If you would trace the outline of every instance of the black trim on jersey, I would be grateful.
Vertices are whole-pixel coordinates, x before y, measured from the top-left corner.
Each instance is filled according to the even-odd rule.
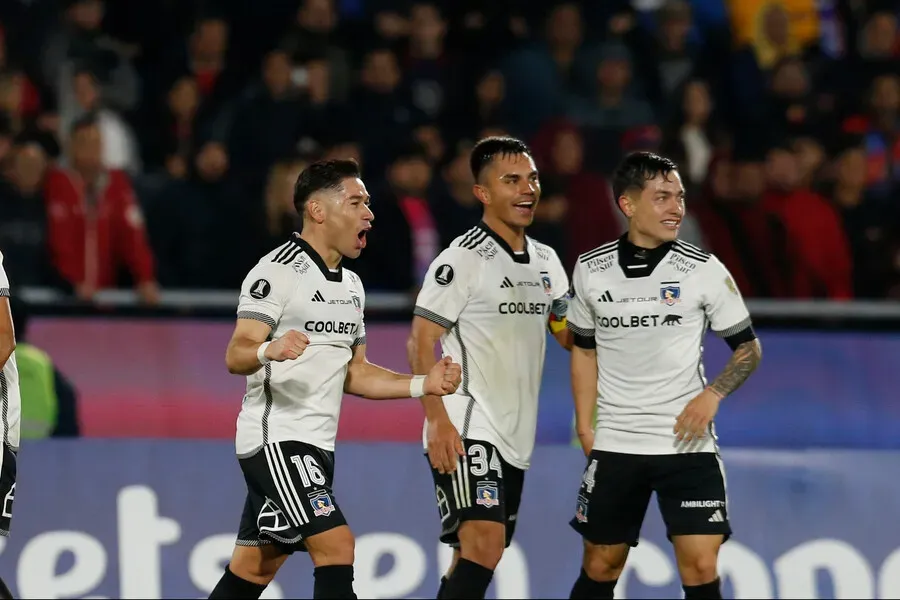
[[[462,248],[472,250],[486,238],[487,234],[477,227],[473,227],[465,236],[458,246]]]
[[[480,229],[492,237],[498,244],[502,248],[507,252],[516,263],[525,264],[530,264],[530,258],[526,242],[524,252],[520,253],[516,253],[507,242],[503,239],[485,223],[482,221],[475,226]]]
[[[7,288],[0,288],[0,297],[10,297],[10,290],[7,286]]]
[[[576,333],[573,337],[573,343],[576,347],[587,350],[591,350],[596,349],[596,339],[594,335],[589,336],[581,335]]]
[[[675,248],[685,252],[697,255],[701,260],[701,262],[706,262],[710,258],[711,254],[694,245],[679,239],[680,240],[675,240]]]
[[[419,316],[440,326],[448,330],[452,328],[454,324],[454,322],[428,309],[418,306],[414,307],[414,316]]]
[[[584,328],[573,324],[571,320],[567,320],[567,328],[571,331],[577,336],[589,337],[593,338],[595,334],[595,330],[591,329]]]
[[[453,330],[460,347],[462,355],[460,359],[462,375],[461,389],[462,395],[469,397],[466,410],[462,429],[460,432],[461,439],[467,439],[468,432],[475,403],[475,399],[471,394],[469,390],[468,357],[468,353],[460,331],[459,323],[455,323]]]
[[[366,336],[362,336],[355,339],[351,345],[351,347],[354,347],[362,345],[366,345]]]
[[[618,245],[618,240],[614,240],[614,241],[604,244],[579,256],[579,263],[585,263],[591,260],[610,253],[616,250]]]
[[[240,311],[236,314],[238,319],[249,319],[259,321],[267,325],[274,330],[276,327],[276,321],[271,317],[263,313],[255,311]]]
[[[722,336],[733,352],[737,349],[737,347],[744,343],[750,342],[758,338],[757,337],[751,325],[748,324],[747,326],[732,334]]]
[[[287,265],[294,261],[298,255],[303,251],[290,241],[278,248],[276,255],[272,259],[273,263],[283,264]]]
[[[304,240],[295,232],[291,237],[291,242],[305,252],[316,265],[327,280],[334,282],[342,282],[343,268],[339,263],[336,272],[329,269],[320,255]]]
[[[2,415],[3,437],[3,447],[10,447],[9,440],[9,419],[8,415],[9,411],[9,392],[8,381],[4,372],[0,371],[0,398],[2,398]]]
[[[266,401],[262,418],[261,426],[262,432],[262,442],[265,447],[269,442],[269,420],[272,407],[274,402],[271,387],[272,364],[267,362],[264,366],[264,371],[263,390]]]
[[[618,239],[618,262],[626,278],[640,278],[649,276],[673,247],[674,242],[666,242],[655,248],[649,249],[639,247],[630,242],[625,234]]]

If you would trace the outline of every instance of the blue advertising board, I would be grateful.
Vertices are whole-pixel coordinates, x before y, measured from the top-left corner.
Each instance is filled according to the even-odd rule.
[[[245,490],[229,441],[76,440],[29,443],[22,448],[11,538],[0,546],[0,572],[20,598],[204,598],[215,584],[232,550]],[[720,564],[727,598],[900,598],[900,521],[895,517],[900,495],[898,452],[726,450],[729,504],[736,536],[723,547]],[[434,598],[438,577],[451,556],[437,541],[439,524],[429,472],[418,445],[381,443],[338,446],[336,495],[357,537],[355,588],[360,598]],[[563,446],[539,446],[527,478],[517,537],[496,572],[489,598],[566,598],[580,568],[580,542],[568,526],[584,459],[577,449]],[[617,589],[617,598],[681,598],[676,567],[655,506]],[[292,556],[264,598],[308,597],[312,589],[311,565],[305,555]]]

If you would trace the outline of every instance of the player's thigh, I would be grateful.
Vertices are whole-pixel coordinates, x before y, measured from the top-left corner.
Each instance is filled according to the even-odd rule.
[[[459,531],[463,522],[483,522],[499,524],[505,528],[507,521],[507,488],[504,476],[504,460],[492,444],[477,440],[463,440],[467,454],[459,459],[456,469],[450,473],[441,473],[429,465],[434,480],[437,505],[442,524],[441,541],[454,547],[460,547]],[[521,489],[515,494],[515,508],[517,512]],[[500,539],[501,551],[505,541],[505,532]]]
[[[240,463],[249,488],[250,508],[246,507],[238,543],[247,546],[253,541],[252,531],[256,530],[256,537],[261,543],[268,542],[274,543],[287,553],[306,550],[305,540],[319,534],[348,525],[334,496],[332,488],[334,465],[333,454],[301,442],[288,441],[268,444],[251,457],[241,458]]]
[[[10,531],[14,498],[15,498],[17,471],[17,456],[10,448],[3,444],[2,453],[0,456],[0,470],[0,536],[8,536]]]
[[[637,545],[651,494],[650,479],[645,456],[615,453],[594,450],[588,459],[578,492],[574,517],[569,524],[588,542],[597,546]]]
[[[688,454],[653,456],[653,488],[657,495],[660,512],[665,523],[668,537],[702,535],[727,540],[732,533],[728,516],[725,471],[720,459],[716,453],[692,453]]]

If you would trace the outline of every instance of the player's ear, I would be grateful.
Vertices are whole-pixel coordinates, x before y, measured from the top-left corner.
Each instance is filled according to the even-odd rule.
[[[628,195],[623,194],[617,200],[620,210],[624,213],[627,218],[632,218],[634,215],[634,208],[632,199]]]
[[[490,204],[490,200],[488,191],[482,186],[476,183],[473,187],[473,194],[481,203],[486,205]]]
[[[315,222],[319,224],[324,223],[326,216],[326,208],[318,198],[314,199],[311,197],[307,203],[306,211],[310,218]]]

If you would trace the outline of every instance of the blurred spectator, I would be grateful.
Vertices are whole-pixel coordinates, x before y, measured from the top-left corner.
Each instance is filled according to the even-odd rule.
[[[422,280],[430,264],[441,251],[440,238],[437,222],[428,197],[432,173],[424,148],[414,143],[406,143],[399,150],[388,168],[386,184],[383,189],[374,191],[372,208],[376,216],[373,225],[373,243],[362,256],[359,263],[364,273],[372,273],[378,288],[393,291],[412,292]]]
[[[482,217],[483,210],[481,202],[473,195],[475,180],[471,172],[469,161],[470,153],[473,143],[467,139],[458,143],[454,154],[443,168],[438,178],[433,183],[433,197],[432,208],[441,239],[441,247],[447,247],[457,237],[479,222]]]
[[[71,383],[58,369],[47,352],[27,342],[28,323],[30,316],[27,304],[14,295],[9,300],[16,340],[15,357],[18,371],[21,400],[21,439],[43,439],[49,437],[76,437],[80,435],[77,392]]]
[[[579,255],[619,236],[624,230],[624,222],[612,196],[610,185],[604,178],[584,169],[584,144],[579,130],[568,121],[552,121],[543,128],[533,143],[534,158],[540,167],[541,197],[530,235],[554,248],[568,269],[573,267]]]
[[[228,151],[232,168],[254,184],[258,181],[260,190],[267,172],[277,159],[293,150],[298,140],[302,125],[302,104],[299,91],[292,79],[292,66],[288,54],[283,51],[277,50],[265,55],[261,83],[248,89],[233,111],[233,119],[229,134]]]
[[[637,126],[650,124],[654,122],[653,110],[633,84],[631,54],[626,47],[616,44],[609,44],[602,49],[600,62],[596,74],[598,84],[596,94],[590,98],[574,98],[570,104],[569,114],[576,123],[583,126],[605,129],[622,130]]]
[[[51,283],[46,234],[46,213],[43,190],[47,159],[46,153],[40,145],[33,141],[16,145],[12,150],[11,166],[7,180],[0,180],[0,247],[3,251],[5,267],[11,279],[19,286],[42,286]]]
[[[338,15],[334,0],[302,0],[296,15],[296,22],[282,40],[282,47],[289,55],[294,63],[299,65],[315,57],[325,57],[330,74],[329,83],[329,96],[343,102],[348,96],[351,85],[349,57],[340,42]]]
[[[511,128],[518,135],[530,136],[537,132],[542,122],[559,114],[564,107],[568,95],[591,96],[596,86],[597,58],[585,40],[579,3],[568,1],[551,4],[547,17],[542,41],[512,53],[506,61],[503,69],[507,85],[507,99],[511,101],[505,107]]]
[[[876,298],[885,296],[892,279],[896,279],[900,269],[895,263],[891,245],[891,231],[900,212],[896,206],[889,206],[867,197],[866,188],[866,151],[857,144],[844,149],[836,158],[835,179],[831,192],[831,196],[842,215],[845,230],[850,246],[855,267],[853,275],[855,296],[863,298]]]
[[[666,131],[662,151],[678,163],[688,198],[697,197],[707,178],[710,162],[718,144],[722,142],[718,124],[713,115],[714,107],[709,87],[705,81],[700,79],[689,79],[681,88],[677,98],[678,108]]]
[[[435,120],[441,115],[456,88],[455,83],[457,72],[455,59],[447,50],[445,46],[447,24],[437,3],[419,0],[410,7],[410,23],[408,49],[402,61],[405,74],[405,84],[410,88],[413,105],[423,113],[427,119]]]
[[[176,80],[167,94],[160,121],[156,128],[142,137],[144,143],[143,154],[146,164],[154,168],[163,168],[169,177],[176,179],[184,179],[187,175],[192,157],[198,146],[197,138],[207,138],[202,128],[203,123],[196,120],[200,103],[199,87],[194,77],[184,76]]]
[[[109,107],[119,110],[129,110],[135,107],[138,101],[140,81],[128,57],[128,51],[123,44],[114,40],[104,33],[102,29],[105,8],[103,0],[64,0],[65,11],[62,16],[62,21],[43,46],[42,71],[45,84],[55,91],[60,101],[67,95],[72,77],[79,67],[87,68],[96,74],[102,88],[102,97]]]
[[[53,168],[49,174],[45,193],[48,218],[48,236],[52,262],[60,275],[75,291],[78,299],[91,301],[98,290],[116,286],[119,280],[119,266],[126,266],[143,302],[151,304],[158,300],[159,291],[155,281],[154,260],[147,241],[142,212],[135,198],[128,176],[123,172],[104,168],[102,161],[102,141],[100,128],[96,120],[90,115],[75,122],[71,127],[68,154],[68,167]]]
[[[900,75],[894,74],[879,76],[873,81],[870,98],[870,120],[866,128],[865,145],[867,152],[867,184],[870,192],[881,197],[885,201],[896,202],[893,196],[900,188]]]
[[[94,114],[101,132],[103,147],[103,166],[107,169],[116,169],[125,171],[132,175],[140,171],[141,165],[137,143],[133,131],[119,113],[105,106],[100,95],[101,91],[96,78],[89,68],[81,68],[75,72],[71,82],[71,103],[60,102],[60,142],[66,144],[66,137],[62,132],[67,132],[75,120],[87,114]]]
[[[370,50],[364,58],[361,80],[362,88],[351,97],[350,107],[356,118],[355,125],[362,143],[364,159],[371,173],[382,172],[386,165],[384,157],[384,148],[393,146],[410,137],[416,126],[422,124],[424,117],[412,104],[408,95],[400,85],[402,76],[395,54],[389,48],[381,46]]]
[[[472,137],[483,127],[494,124],[502,124],[505,112],[504,107],[506,100],[506,87],[504,75],[500,70],[492,68],[480,70],[474,86],[474,92],[460,98],[457,104],[450,107],[444,124],[447,130],[453,132],[461,139]]]
[[[787,253],[792,269],[790,284],[793,297],[810,298],[849,299],[853,297],[851,255],[842,223],[834,207],[823,198],[802,184],[797,156],[789,147],[776,146],[769,151],[766,161],[766,172],[769,189],[764,195],[763,208],[778,217],[787,237]]]
[[[293,202],[295,181],[308,163],[300,158],[291,158],[277,162],[270,171],[266,188],[265,205],[267,224],[267,231],[271,240],[268,245],[272,247],[284,242],[292,232],[299,230],[298,216]]]

